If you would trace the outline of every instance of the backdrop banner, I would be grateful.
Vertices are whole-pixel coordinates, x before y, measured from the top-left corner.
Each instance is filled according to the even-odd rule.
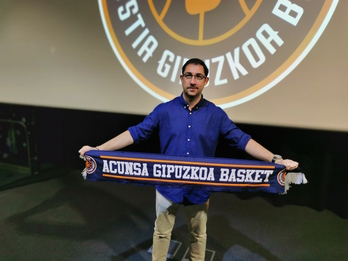
[[[307,180],[305,176],[299,168],[290,172],[286,171],[283,165],[276,164],[253,160],[245,160],[225,158],[196,158],[169,156],[158,154],[142,153],[119,151],[105,151],[93,150],[86,153],[83,158],[86,162],[86,166],[82,173],[85,179],[91,181],[107,181],[121,183],[130,183],[144,185],[188,186],[194,188],[205,189],[214,192],[263,192],[270,193],[285,194],[290,187],[290,184],[306,184]]]

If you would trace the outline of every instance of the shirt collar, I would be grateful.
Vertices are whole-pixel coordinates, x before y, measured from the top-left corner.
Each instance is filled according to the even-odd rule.
[[[203,93],[200,100],[194,107],[194,109],[197,110],[201,107],[202,107],[205,102],[205,99],[203,97]],[[189,105],[185,100],[183,96],[183,93],[182,93],[179,98],[180,102],[184,105],[185,108],[188,108],[189,106]]]

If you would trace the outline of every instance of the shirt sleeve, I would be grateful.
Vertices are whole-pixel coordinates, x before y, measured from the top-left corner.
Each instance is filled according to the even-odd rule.
[[[252,137],[248,134],[244,132],[238,127],[236,125],[227,115],[223,110],[221,110],[223,113],[222,117],[221,130],[223,137],[229,144],[230,146],[235,147],[239,150],[240,150],[244,151],[247,144],[251,138]]]
[[[158,128],[159,118],[159,112],[158,107],[160,106],[157,106],[154,110],[153,112],[152,112],[147,116],[145,118],[142,122],[134,126],[129,127],[128,129],[133,139],[136,144],[141,142],[149,138],[156,132]]]

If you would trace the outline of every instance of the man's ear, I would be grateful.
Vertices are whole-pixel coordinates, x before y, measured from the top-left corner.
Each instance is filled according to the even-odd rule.
[[[208,84],[209,81],[209,77],[206,77],[204,86]]]

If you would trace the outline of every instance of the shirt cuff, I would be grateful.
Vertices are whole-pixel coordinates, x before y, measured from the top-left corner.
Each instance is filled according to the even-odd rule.
[[[237,148],[239,150],[245,151],[246,146],[249,141],[251,138],[251,136],[247,134],[244,134],[241,138],[238,143]]]

